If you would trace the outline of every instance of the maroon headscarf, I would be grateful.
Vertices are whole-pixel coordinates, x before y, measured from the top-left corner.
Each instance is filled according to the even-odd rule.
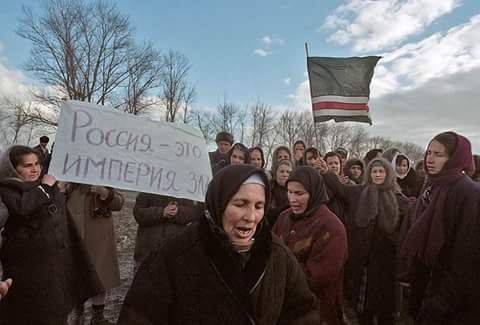
[[[406,264],[406,271],[408,274],[414,260],[417,259],[429,266],[434,265],[438,259],[439,253],[444,243],[445,237],[443,219],[444,221],[444,209],[450,185],[464,176],[464,171],[467,172],[473,168],[471,146],[470,141],[466,138],[453,132],[446,132],[435,136],[432,140],[436,140],[445,145],[449,153],[449,159],[439,173],[432,175],[427,173],[427,180],[425,184],[415,210],[415,219],[412,226],[406,236],[401,252],[402,259]],[[446,138],[454,139],[455,144],[453,147],[442,140]],[[424,161],[426,166],[426,161],[427,154],[425,154]]]

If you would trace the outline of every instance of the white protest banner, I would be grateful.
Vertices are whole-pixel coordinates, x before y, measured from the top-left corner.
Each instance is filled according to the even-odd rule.
[[[59,180],[86,184],[101,185],[142,192],[156,193],[164,195],[195,200],[203,202],[208,184],[211,178],[211,172],[207,147],[200,131],[187,125],[156,121],[119,112],[107,107],[76,101],[67,101],[62,106],[49,173]]]

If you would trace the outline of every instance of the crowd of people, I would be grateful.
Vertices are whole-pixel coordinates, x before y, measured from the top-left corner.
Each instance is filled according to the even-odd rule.
[[[418,324],[477,324],[480,320],[480,207],[480,157],[472,154],[470,140],[454,132],[441,132],[429,142],[422,160],[415,162],[397,148],[373,148],[363,157],[351,157],[345,148],[337,148],[324,154],[299,139],[292,148],[279,145],[268,158],[260,146],[248,148],[224,131],[216,136],[217,150],[209,154],[213,177],[209,185],[204,203],[149,193],[139,193],[132,213],[138,224],[135,252],[135,277],[123,303],[117,324],[305,324],[342,325],[351,323],[351,309],[360,325],[388,325],[398,323],[401,313],[406,313]],[[0,284],[0,324],[66,324],[69,313],[73,325],[85,324],[84,301],[91,299],[93,307],[92,324],[109,324],[103,314],[106,292],[120,284],[111,212],[122,209],[123,197],[119,191],[109,187],[58,182],[47,172],[48,149],[13,146],[0,156],[0,220],[4,220],[0,258],[3,269],[3,280]]]

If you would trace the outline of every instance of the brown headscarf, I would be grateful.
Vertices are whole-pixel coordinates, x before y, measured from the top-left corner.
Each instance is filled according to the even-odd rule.
[[[396,175],[393,170],[390,163],[386,160],[382,158],[374,158],[367,167],[365,174],[365,186],[360,195],[358,208],[355,220],[356,224],[361,228],[366,227],[372,222],[376,221],[379,228],[386,233],[390,234],[394,232],[398,224],[399,219],[398,212],[398,203],[395,195],[398,190],[398,186],[396,183]],[[373,184],[371,176],[372,169],[377,166],[384,167],[386,174],[385,182],[381,185]]]

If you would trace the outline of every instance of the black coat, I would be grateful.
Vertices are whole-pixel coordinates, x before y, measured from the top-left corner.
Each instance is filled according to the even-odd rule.
[[[431,270],[421,267],[417,269],[417,277],[413,285],[413,302],[421,308],[425,324],[480,324],[480,318],[480,186],[465,175],[461,179],[452,184],[447,196],[448,200],[445,204],[444,218],[445,241],[439,256],[439,261]]]
[[[264,325],[281,324],[319,324],[320,320],[314,296],[309,290],[301,268],[287,248],[265,228],[257,238],[244,268],[242,257],[217,237],[204,218],[200,223],[188,228],[186,231],[166,242],[150,255],[140,268],[126,297],[118,321],[118,325],[185,324],[198,324],[213,325],[260,324]]]
[[[17,179],[8,179],[0,182],[0,194],[9,212],[9,217],[3,233],[4,241],[0,254],[3,270],[3,278],[13,278],[13,284],[7,296],[0,301],[0,324],[30,325],[39,325],[64,324],[67,316],[73,307],[91,297],[104,291],[95,272],[71,217],[66,211],[64,195],[58,191],[56,186],[39,185],[39,182],[23,182]]]
[[[203,204],[194,205],[191,200],[172,198],[165,196],[147,193],[139,193],[136,200],[133,213],[138,225],[134,257],[136,262],[142,262],[150,252],[155,247],[170,237],[186,229],[186,227],[199,219],[203,212]],[[167,206],[169,201],[174,201],[178,202],[178,212],[176,216],[172,218],[167,218],[163,216],[163,209]]]

